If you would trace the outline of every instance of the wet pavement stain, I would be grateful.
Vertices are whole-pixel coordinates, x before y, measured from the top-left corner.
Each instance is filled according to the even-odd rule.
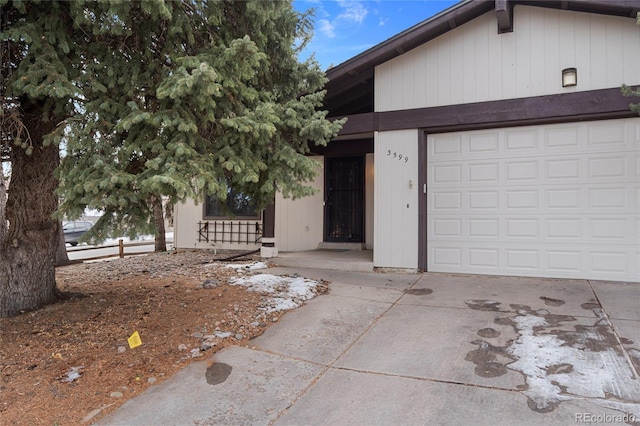
[[[405,294],[412,295],[428,295],[433,293],[433,290],[426,288],[422,289],[413,289],[405,290]]]
[[[488,300],[468,300],[464,302],[468,307],[475,310],[488,311],[499,311],[499,306],[501,303],[496,301]]]
[[[481,337],[488,338],[495,338],[500,336],[501,334],[500,332],[492,328],[484,328],[480,330],[476,333]]]
[[[597,302],[594,301],[590,302],[584,303],[580,305],[583,309],[588,310],[597,309],[601,308],[601,305]]]
[[[506,347],[494,346],[487,342],[482,340],[477,340],[470,343],[478,346],[478,348],[467,353],[465,360],[472,362],[476,365],[475,370],[476,375],[487,378],[493,378],[501,376],[508,372],[507,365],[511,362],[515,361],[515,358],[509,355],[506,351]]]
[[[573,371],[573,365],[566,363],[561,363],[563,364],[558,364],[552,365],[547,367],[546,370],[547,375],[558,374],[564,374],[569,373]],[[556,384],[558,383],[553,383]]]
[[[522,374],[525,383],[516,387],[527,399],[527,405],[531,410],[541,413],[551,412],[564,401],[581,400],[587,399],[597,406],[640,418],[640,379],[636,373],[640,364],[640,352],[634,348],[623,349],[619,343],[627,344],[628,339],[618,340],[610,322],[597,303],[583,304],[584,309],[593,309],[598,317],[592,324],[578,324],[574,316],[553,314],[545,309],[534,309],[528,305],[512,304],[508,306],[515,312],[500,311],[505,314],[494,319],[495,324],[512,327],[517,337],[502,346],[495,346],[483,339],[469,342],[478,347],[467,353],[465,359],[475,364],[475,374],[481,377],[494,378],[504,375],[510,370]],[[465,302],[471,309],[497,311],[501,303],[481,300],[470,300]],[[497,337],[492,328],[484,328],[476,332],[480,337],[487,338]],[[548,298],[539,298],[548,305]]]
[[[631,348],[628,352],[630,356],[630,359],[636,371],[640,373],[640,350],[635,349]]]
[[[215,363],[208,367],[205,374],[207,383],[211,385],[216,385],[224,382],[229,376],[231,374],[232,368],[230,365],[223,363]]]
[[[551,298],[549,297],[541,296],[540,299],[544,301],[546,306],[561,306],[565,304],[565,302],[563,300]]]

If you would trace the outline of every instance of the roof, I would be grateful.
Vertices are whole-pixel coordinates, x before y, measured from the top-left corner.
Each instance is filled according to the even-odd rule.
[[[379,44],[335,67],[325,72],[329,80],[326,86],[325,108],[329,111],[329,116],[336,117],[374,111],[374,71],[375,67],[431,40],[488,12],[495,10],[497,18],[497,31],[502,32],[510,31],[512,13],[514,5],[525,5],[618,16],[635,17],[640,10],[640,0],[465,0]]]

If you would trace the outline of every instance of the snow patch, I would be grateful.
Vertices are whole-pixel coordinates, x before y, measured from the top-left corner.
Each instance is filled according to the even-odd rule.
[[[314,298],[318,291],[317,287],[320,283],[317,281],[299,277],[292,277],[280,276],[264,273],[261,273],[247,277],[238,277],[230,280],[229,284],[234,285],[240,285],[245,287],[250,291],[275,295],[267,302],[266,312],[274,312],[294,309],[299,306],[305,301]]]
[[[268,267],[267,263],[261,262],[252,262],[254,263],[246,264],[228,264],[224,266],[227,268],[239,270],[254,270],[267,269]]]
[[[529,388],[523,392],[535,406],[537,411],[545,412],[551,410],[562,401],[588,399],[599,406],[629,413],[640,419],[640,381],[635,375],[628,361],[617,346],[605,345],[606,331],[595,326],[576,327],[574,331],[558,331],[541,316],[519,312],[517,316],[511,318],[519,336],[506,351],[518,359],[509,364],[508,368],[522,373]],[[590,348],[587,342],[592,345],[603,343],[597,350]],[[567,336],[571,337],[572,342],[568,344]]]

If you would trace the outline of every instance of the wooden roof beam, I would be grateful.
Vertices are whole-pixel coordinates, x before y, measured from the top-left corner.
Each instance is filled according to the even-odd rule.
[[[495,8],[498,26],[498,34],[513,32],[513,5],[507,0],[495,0]]]

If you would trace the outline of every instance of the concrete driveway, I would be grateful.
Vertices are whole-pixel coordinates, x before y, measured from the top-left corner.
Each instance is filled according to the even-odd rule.
[[[282,268],[275,268],[268,273],[297,274],[332,281],[330,292],[287,314],[248,347],[229,347],[202,362],[193,363],[169,380],[130,401],[100,423],[107,425],[211,425],[215,424],[300,425],[481,425],[615,423],[640,425],[640,283],[627,283],[437,274],[407,275]]]

